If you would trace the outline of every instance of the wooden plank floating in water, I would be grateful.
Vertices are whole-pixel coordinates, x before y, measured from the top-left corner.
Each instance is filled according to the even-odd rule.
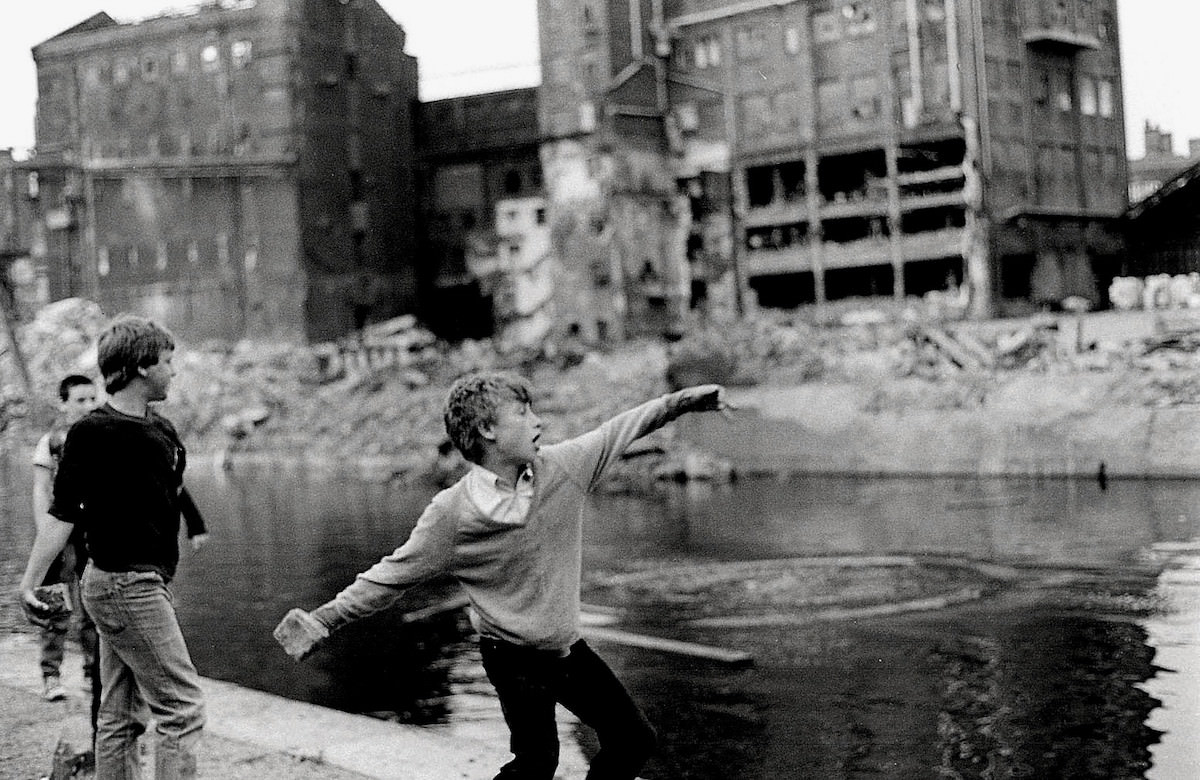
[[[638,634],[615,629],[597,626],[585,626],[581,632],[585,638],[601,640],[634,647],[682,655],[734,665],[750,665],[754,658],[746,652]]]
[[[723,617],[700,618],[690,621],[691,625],[708,628],[750,628],[780,626],[796,626],[825,621],[852,620],[895,615],[907,612],[937,610],[979,599],[983,594],[983,588],[969,587],[944,595],[893,603],[888,603],[859,607],[841,607],[810,613],[775,613],[763,615],[746,615]]]

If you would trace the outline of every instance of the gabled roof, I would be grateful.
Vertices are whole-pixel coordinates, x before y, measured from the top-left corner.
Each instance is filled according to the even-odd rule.
[[[68,29],[63,31],[48,40],[52,40],[66,36],[119,25],[116,21],[105,12],[101,11]]]
[[[1195,180],[1200,179],[1200,162],[1197,162],[1166,182],[1151,194],[1130,207],[1126,214],[1126,218],[1136,220],[1148,212],[1155,209],[1164,203],[1178,192],[1192,185]]]

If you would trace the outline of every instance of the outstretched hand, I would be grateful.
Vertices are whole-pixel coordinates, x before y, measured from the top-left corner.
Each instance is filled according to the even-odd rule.
[[[294,607],[285,616],[274,630],[273,637],[294,660],[299,661],[311,654],[329,635],[329,630],[309,613]]]
[[[684,394],[686,407],[691,411],[718,411],[728,418],[732,418],[732,411],[736,410],[735,406],[727,401],[725,388],[717,384],[708,384],[685,388],[679,392]]]

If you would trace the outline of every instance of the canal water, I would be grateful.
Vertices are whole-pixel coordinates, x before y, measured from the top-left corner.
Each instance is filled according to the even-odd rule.
[[[799,478],[743,481],[724,488],[671,486],[649,497],[598,495],[586,529],[585,578],[655,563],[673,567],[811,556],[912,556],[999,564],[1017,573],[976,600],[940,609],[746,628],[698,627],[659,605],[652,615],[628,613],[623,620],[642,631],[751,653],[755,663],[742,667],[595,641],[660,729],[662,749],[642,774],[650,780],[900,777],[1183,778],[1200,775],[1200,482],[1113,481]],[[397,609],[349,627],[307,662],[295,665],[272,641],[271,629],[290,606],[315,607],[405,538],[432,491],[349,480],[309,469],[243,464],[229,473],[198,465],[188,482],[211,527],[211,542],[198,556],[185,554],[174,590],[184,630],[198,666],[205,675],[336,708],[425,725],[472,719],[502,734],[501,722],[461,610],[406,624],[399,616],[454,594],[454,588],[440,583],[408,595]],[[29,517],[19,468],[5,471],[8,529],[0,558],[29,548],[17,529]],[[577,730],[584,753],[593,749],[589,734]],[[589,584],[584,600],[604,596]]]

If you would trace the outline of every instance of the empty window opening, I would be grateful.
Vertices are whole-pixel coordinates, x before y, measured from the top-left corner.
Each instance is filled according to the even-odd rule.
[[[898,172],[902,174],[933,171],[949,166],[961,166],[965,157],[965,141],[961,139],[950,140],[910,145],[900,147],[897,160]]]
[[[884,237],[888,234],[886,219],[881,216],[873,217],[857,217],[826,220],[822,222],[822,234],[825,241],[833,243],[846,243],[875,238]]]
[[[904,265],[905,293],[910,296],[922,296],[931,291],[944,291],[956,289],[963,283],[963,262],[960,256],[932,259],[909,262]]]
[[[777,308],[789,309],[815,301],[815,281],[812,272],[764,275],[750,278],[748,283],[756,296],[758,305],[765,308]]]
[[[894,275],[892,265],[877,265],[854,268],[836,269],[827,272],[825,278],[826,297],[830,300],[836,300],[852,297],[875,297],[892,295],[894,288]]]
[[[961,228],[965,226],[965,209],[957,206],[914,210],[901,216],[901,229],[903,233],[908,234],[939,231],[949,229]]]
[[[821,159],[818,165],[818,189],[827,203],[839,203],[878,198],[882,195],[886,196],[886,188],[882,183],[886,177],[886,159],[883,149],[878,149],[859,153],[831,156]]]

